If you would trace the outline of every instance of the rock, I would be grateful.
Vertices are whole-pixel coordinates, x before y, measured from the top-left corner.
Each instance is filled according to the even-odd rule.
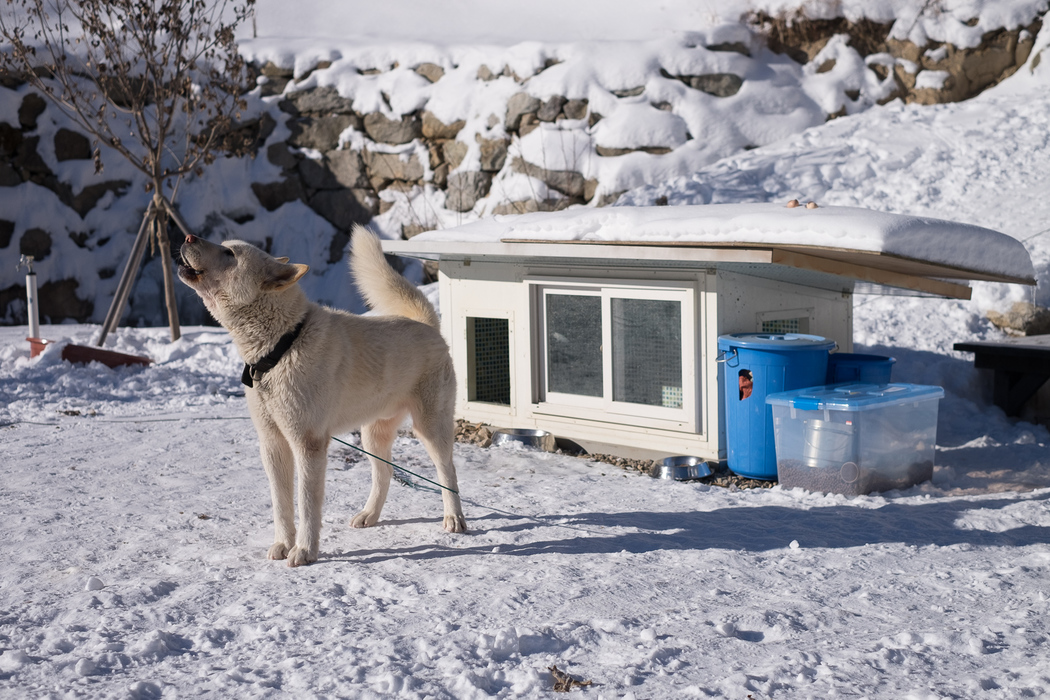
[[[433,169],[432,180],[432,184],[437,187],[443,189],[447,187],[447,180],[450,169],[449,164],[442,162]]]
[[[454,173],[448,177],[445,208],[455,211],[462,212],[471,211],[479,199],[487,196],[491,186],[492,178],[491,174],[479,171],[468,171]]]
[[[527,114],[535,114],[541,106],[540,100],[523,92],[514,94],[508,101],[504,123],[508,131],[516,131],[520,129],[522,117]]]
[[[256,153],[276,127],[276,122],[270,114],[265,112],[258,118],[232,124],[223,132],[217,135],[216,149],[230,155],[237,157]]]
[[[312,209],[335,226],[339,231],[348,231],[354,223],[367,224],[378,210],[378,202],[369,192],[361,190],[347,190],[322,190],[314,194],[307,202]]]
[[[513,215],[537,212],[541,211],[545,212],[558,211],[565,209],[573,203],[571,199],[565,198],[539,200],[533,199],[521,200],[502,203],[494,207],[492,211],[492,215]]]
[[[50,255],[53,241],[51,235],[45,230],[38,228],[32,228],[26,230],[22,235],[19,244],[19,253],[22,255],[31,256],[38,262],[45,259]]]
[[[710,45],[704,48],[710,51],[717,52],[735,52],[750,57],[750,51],[747,45],[742,42],[727,42]]]
[[[416,73],[422,76],[432,83],[437,82],[445,73],[444,68],[434,63],[425,62],[420,64],[414,69]]]
[[[77,195],[73,196],[70,205],[81,218],[85,217],[108,192],[112,192],[118,196],[123,196],[131,185],[130,181],[120,180],[115,180],[85,186]]]
[[[284,180],[268,183],[251,183],[251,189],[262,206],[268,211],[274,211],[285,203],[304,198],[304,193],[299,179],[295,177],[289,177]]]
[[[569,197],[583,199],[585,190],[585,180],[582,174],[571,170],[549,170],[530,163],[519,157],[512,162],[514,170],[545,182],[549,187]]]
[[[61,127],[55,134],[53,139],[56,159],[60,162],[70,160],[91,160],[92,154],[90,141],[80,133]]]
[[[986,316],[992,324],[1011,335],[1022,336],[1041,335],[1050,333],[1050,309],[1037,306],[1027,302],[1015,302],[1007,313],[1003,313],[993,310],[986,311]]]
[[[644,91],[644,85],[631,88],[612,90],[611,93],[617,97],[623,98],[624,97],[632,97],[641,95]]]
[[[600,146],[596,146],[596,152],[599,156],[606,157],[614,157],[623,155],[634,152],[643,152],[656,155],[662,155],[670,152],[674,149],[667,147],[651,147],[653,146],[634,148],[617,148]]]
[[[442,149],[444,158],[444,162],[448,164],[450,170],[456,169],[462,163],[468,152],[469,148],[467,144],[457,141],[449,141],[444,144]]]
[[[31,131],[36,129],[38,117],[40,116],[46,107],[46,103],[45,99],[36,93],[30,92],[24,97],[18,111],[18,117],[20,125],[24,131]]]
[[[15,222],[7,220],[0,219],[0,248],[5,248],[9,246],[14,233]]]
[[[564,97],[556,95],[542,103],[536,114],[537,118],[541,121],[546,122],[554,122],[562,111],[563,106],[568,102]]]
[[[684,81],[693,88],[718,97],[728,97],[737,93],[742,85],[743,79],[739,76],[729,73],[718,73],[703,75],[682,77]]]
[[[285,95],[287,101],[291,102],[301,114],[329,115],[334,114],[353,114],[352,100],[339,95],[338,91],[333,87],[326,86],[297,91]]]
[[[293,135],[287,140],[291,145],[301,148],[309,148],[324,152],[336,149],[342,132],[354,125],[354,118],[349,115],[332,115],[332,116],[300,118],[289,123]]]
[[[260,97],[267,97],[282,94],[291,80],[287,78],[276,78],[260,77],[256,79],[256,83],[259,87],[260,93]]]
[[[479,138],[480,152],[480,165],[482,171],[491,172],[499,172],[503,167],[505,163],[508,151],[509,142],[504,139],[487,139]]]
[[[414,153],[405,161],[399,154],[381,153],[366,151],[363,157],[364,163],[367,169],[368,177],[374,189],[379,190],[393,180],[413,182],[421,180],[424,175],[424,169],[418,158]]]
[[[498,73],[494,73],[488,66],[483,64],[479,68],[476,74],[477,79],[487,82],[494,80],[504,74],[502,72]]]
[[[392,120],[380,113],[374,112],[364,116],[363,127],[368,136],[374,141],[391,145],[399,145],[411,142],[422,135],[421,119],[413,115],[402,116],[400,120]]]
[[[562,108],[562,111],[566,118],[574,120],[584,119],[587,115],[588,103],[588,99],[572,99],[566,101]]]
[[[355,189],[368,187],[368,180],[364,163],[360,153],[352,150],[336,150],[325,153],[328,166],[337,183],[343,187]]]
[[[444,163],[444,154],[443,147],[446,141],[432,141],[427,144],[428,156],[428,161],[431,169],[433,169]]]
[[[0,187],[13,187],[21,184],[23,181],[17,170],[8,163],[0,160]]]
[[[447,126],[429,111],[422,112],[422,134],[424,138],[435,140],[440,139],[454,139],[462,128],[465,126],[465,120],[460,119]]]
[[[45,179],[53,175],[46,163],[38,153],[37,148],[40,136],[32,136],[23,139],[17,152],[10,162],[13,167],[17,170],[24,180],[30,180],[41,185]]]
[[[267,148],[267,160],[271,163],[286,170],[297,167],[298,160],[294,154],[289,150],[288,145],[284,142],[271,143]]]
[[[410,239],[419,234],[432,229],[433,227],[424,226],[424,225],[416,223],[410,224],[402,224],[401,230],[403,239]]]
[[[13,156],[17,152],[21,145],[23,138],[21,130],[5,122],[0,122],[0,156],[5,157]]]
[[[323,161],[314,160],[313,158],[305,157],[298,162],[298,170],[302,183],[306,188],[315,190],[322,189],[340,189],[341,185]]]
[[[85,322],[93,314],[94,306],[93,301],[80,299],[75,293],[80,283],[74,279],[66,279],[61,281],[44,283],[39,289],[40,315],[42,320],[51,323],[60,323],[68,319],[72,319],[78,322]]]
[[[330,243],[328,264],[339,262],[345,259],[347,250],[347,245],[350,240],[350,236],[348,232],[343,230],[338,230],[334,233]]]
[[[596,204],[599,207],[604,207],[613,204],[624,194],[626,190],[621,190],[614,192],[604,194],[598,197]],[[664,198],[663,204],[667,205],[666,198]],[[655,204],[659,205],[659,198]]]
[[[277,65],[272,62],[268,61],[261,67],[260,71],[262,75],[273,78],[294,78],[294,68],[285,68]]]
[[[522,115],[519,127],[519,136],[523,137],[540,126],[541,123],[535,114],[528,114]]]

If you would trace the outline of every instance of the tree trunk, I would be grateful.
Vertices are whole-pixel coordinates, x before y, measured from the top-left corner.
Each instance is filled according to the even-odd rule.
[[[155,207],[157,211],[155,219],[156,235],[162,258],[165,299],[171,337],[173,342],[179,339],[181,335],[175,294],[173,264],[170,242],[168,235],[168,221],[167,208],[162,204]]]

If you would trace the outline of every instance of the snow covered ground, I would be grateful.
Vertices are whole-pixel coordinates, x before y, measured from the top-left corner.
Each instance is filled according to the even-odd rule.
[[[439,496],[396,485],[379,526],[362,531],[347,526],[368,491],[369,467],[356,452],[332,443],[321,561],[296,571],[264,558],[272,536],[268,490],[238,377],[241,363],[223,331],[198,326],[170,344],[166,329],[121,330],[116,349],[154,357],[151,368],[74,367],[60,360],[58,346],[30,361],[23,328],[0,328],[0,434],[4,468],[0,506],[6,564],[0,572],[0,695],[7,697],[391,697],[422,698],[536,697],[552,691],[548,667],[555,666],[595,685],[576,693],[593,698],[771,697],[1010,698],[1050,693],[1050,605],[1045,584],[1050,573],[1050,437],[1044,428],[1010,421],[970,392],[980,382],[964,360],[895,347],[903,379],[932,371],[945,386],[934,480],[906,491],[850,499],[779,488],[741,491],[654,479],[584,459],[519,450],[456,445],[456,459],[471,532],[452,536],[441,529]],[[399,438],[394,459],[422,475],[434,473],[416,440]],[[90,344],[95,326],[44,327],[47,335]]]
[[[952,343],[1001,337],[982,312],[1020,298],[1050,303],[1050,133],[1049,60],[968,103],[935,107],[885,105],[715,164],[692,176],[630,192],[624,202],[646,203],[666,195],[671,204],[804,199],[962,221],[1000,230],[1024,241],[1036,264],[1037,289],[978,284],[973,303],[893,296],[856,298],[857,350],[894,355],[894,380],[943,386],[934,480],[905,491],[848,499],[779,488],[742,491],[652,479],[584,459],[518,450],[457,445],[456,458],[470,533],[451,536],[440,529],[440,498],[426,491],[395,486],[379,525],[363,531],[347,527],[368,491],[369,467],[352,449],[331,445],[321,561],[293,571],[264,557],[272,536],[268,490],[239,380],[241,362],[222,329],[191,326],[177,343],[168,342],[167,329],[122,329],[111,337],[112,349],[152,356],[154,366],[116,370],[63,363],[57,346],[30,360],[25,327],[0,327],[0,529],[5,535],[0,583],[0,697],[184,697],[521,698],[551,695],[550,665],[595,684],[572,692],[587,698],[1012,698],[1050,695],[1050,435],[1046,428],[1008,418],[990,404],[988,381]],[[433,473],[421,446],[406,436],[395,445],[395,461],[425,476]],[[43,326],[45,337],[90,345],[98,326]]]

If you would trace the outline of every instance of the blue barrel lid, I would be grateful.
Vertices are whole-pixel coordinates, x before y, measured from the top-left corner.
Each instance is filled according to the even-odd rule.
[[[718,336],[718,350],[728,350],[734,347],[752,349],[784,351],[825,349],[830,350],[836,347],[836,342],[820,336],[794,333],[735,333]]]
[[[944,398],[944,390],[938,386],[895,383],[878,385],[854,383],[831,386],[817,386],[766,395],[766,403],[773,405],[786,406],[801,410],[822,410],[857,411],[884,408],[889,406]]]

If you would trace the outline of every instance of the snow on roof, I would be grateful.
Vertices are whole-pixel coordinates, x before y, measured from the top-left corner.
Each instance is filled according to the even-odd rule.
[[[978,226],[932,218],[903,215],[850,207],[789,208],[778,203],[635,207],[580,208],[554,212],[542,212],[513,216],[495,216],[454,228],[426,232],[411,239],[416,242],[492,243],[507,240],[653,243],[658,244],[706,243],[714,245],[755,245],[802,246],[885,254],[951,267],[1013,278],[1034,279],[1033,261],[1022,243],[1005,234]]]

